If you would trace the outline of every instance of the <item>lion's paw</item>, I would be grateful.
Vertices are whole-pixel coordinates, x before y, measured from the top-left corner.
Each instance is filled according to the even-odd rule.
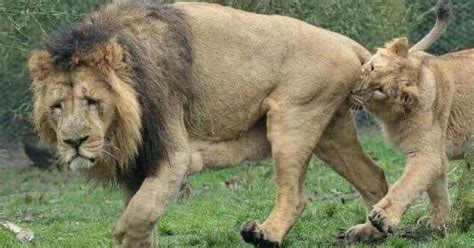
[[[114,247],[119,248],[129,248],[136,247],[147,248],[151,248],[155,247],[155,238],[153,232],[134,232],[128,229],[123,225],[119,221],[113,230],[113,234],[115,238],[115,242]]]
[[[372,242],[377,241],[386,237],[386,234],[383,233],[379,231],[369,222],[361,224],[359,224],[354,226],[350,228],[340,235],[337,238],[345,242],[351,243],[356,242]]]
[[[392,233],[395,231],[397,224],[394,219],[396,219],[392,217],[383,209],[374,207],[374,208],[371,212],[368,217],[373,226],[379,230],[381,232],[385,234]]]
[[[249,221],[244,224],[243,224],[241,228],[240,233],[242,237],[246,243],[252,244],[257,247],[267,248],[272,247],[280,247],[279,242],[270,240],[267,238],[263,231],[255,221]]]

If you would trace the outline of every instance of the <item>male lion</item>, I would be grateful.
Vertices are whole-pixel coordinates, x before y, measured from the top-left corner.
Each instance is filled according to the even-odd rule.
[[[449,212],[449,200],[446,175],[448,161],[446,156],[459,158],[474,126],[474,49],[451,53],[438,57],[422,52],[427,48],[443,33],[450,15],[449,5],[443,4],[438,13],[439,20],[433,31],[419,43],[410,49],[406,38],[395,39],[377,52],[363,67],[363,81],[353,93],[353,98],[364,105],[382,124],[389,138],[406,156],[407,164],[404,174],[389,190],[386,196],[373,206],[369,219],[378,230],[385,233],[393,232],[399,223],[402,216],[412,202],[426,191],[431,203],[430,215],[421,219],[422,223],[433,228],[444,228]]]
[[[257,245],[279,245],[304,208],[306,202],[303,191],[305,172],[313,152],[354,185],[361,194],[367,206],[371,206],[387,192],[383,171],[363,152],[358,142],[347,99],[361,73],[361,66],[371,54],[363,47],[346,37],[288,17],[259,15],[213,4],[197,3],[180,3],[163,6],[139,4],[111,5],[87,17],[73,29],[47,42],[46,49],[33,52],[29,64],[35,96],[34,118],[39,135],[44,141],[56,145],[60,158],[72,169],[101,182],[116,182],[123,188],[126,209],[114,228],[117,245],[121,247],[149,247],[154,245],[153,228],[169,201],[177,194],[187,175],[205,168],[221,168],[240,163],[245,160],[260,160],[270,156],[274,158],[278,191],[274,209],[262,225],[250,221],[243,226],[241,233],[245,241]],[[348,239],[356,238],[358,233],[372,232],[376,229],[369,225],[358,228]]]

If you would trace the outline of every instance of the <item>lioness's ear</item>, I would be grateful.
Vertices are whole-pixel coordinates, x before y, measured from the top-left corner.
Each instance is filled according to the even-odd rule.
[[[34,83],[45,78],[52,70],[53,68],[52,58],[50,54],[45,50],[37,50],[33,51],[30,57],[28,64],[29,71]]]
[[[89,65],[97,68],[101,71],[105,73],[118,69],[123,62],[124,55],[123,50],[120,44],[113,38],[102,45],[96,48],[92,53],[86,54],[80,54],[80,53],[73,55],[72,60],[76,62],[83,61]]]
[[[401,38],[399,38],[395,39],[386,45],[385,48],[390,52],[398,56],[403,57],[407,57],[409,49],[409,43],[407,38],[405,37]]]

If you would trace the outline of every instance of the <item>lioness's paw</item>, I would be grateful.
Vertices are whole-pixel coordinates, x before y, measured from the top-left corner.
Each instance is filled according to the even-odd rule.
[[[428,216],[421,217],[417,222],[417,224],[433,230],[447,230],[447,223],[446,218],[438,218],[427,215]]]
[[[386,237],[386,234],[383,233],[379,231],[369,222],[365,223],[356,225],[350,228],[340,235],[337,238],[342,241],[350,243],[355,242],[372,242],[377,241]]]
[[[368,217],[373,226],[379,230],[381,232],[385,234],[392,233],[395,231],[397,225],[394,220],[390,215],[386,213],[386,211],[381,208],[378,208],[374,207],[374,208],[371,212]]]
[[[267,248],[274,247],[279,247],[279,243],[277,241],[273,241],[266,238],[265,234],[255,221],[248,221],[247,223],[243,224],[241,228],[240,233],[242,237],[246,243],[252,244],[257,247]]]

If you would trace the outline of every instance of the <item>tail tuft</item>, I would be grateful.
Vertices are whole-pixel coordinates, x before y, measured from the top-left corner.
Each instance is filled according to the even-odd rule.
[[[451,0],[440,0],[438,4],[437,11],[437,19],[441,21],[450,21],[448,20],[452,17]]]

